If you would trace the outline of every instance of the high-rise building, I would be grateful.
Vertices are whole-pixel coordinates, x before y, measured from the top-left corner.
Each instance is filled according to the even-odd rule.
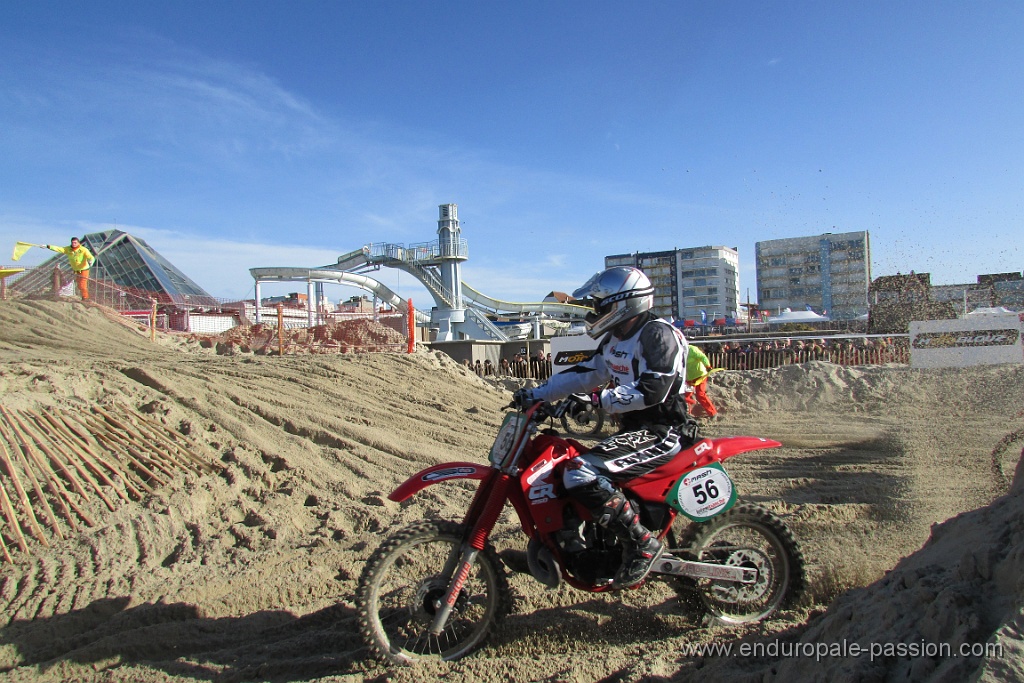
[[[656,252],[639,252],[605,257],[605,267],[632,266],[641,269],[650,279],[655,289],[654,310],[658,316],[679,320],[694,320],[700,323],[705,317],[708,324],[719,318],[736,319],[739,308],[739,257],[737,249],[721,246],[703,246]]]
[[[855,318],[868,312],[868,293],[871,281],[870,247],[868,231],[841,233],[826,233],[822,235],[761,241],[755,244],[758,305],[761,309],[776,313],[787,308],[801,311],[809,308],[837,320]]]

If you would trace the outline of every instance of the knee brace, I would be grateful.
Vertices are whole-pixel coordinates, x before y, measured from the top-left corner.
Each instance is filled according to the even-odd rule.
[[[587,484],[568,489],[567,493],[578,501],[589,510],[595,522],[602,526],[606,527],[619,516],[627,502],[623,494],[612,486],[609,481],[601,476]]]

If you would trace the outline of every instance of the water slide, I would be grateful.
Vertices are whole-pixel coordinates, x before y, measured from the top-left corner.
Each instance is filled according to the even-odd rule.
[[[275,281],[279,282],[292,281],[332,281],[356,286],[371,292],[379,299],[389,304],[398,311],[407,311],[406,301],[384,284],[372,278],[358,274],[345,271],[319,268],[279,267],[265,267],[263,268],[251,268],[250,273],[255,280],[263,282]],[[430,322],[430,316],[417,310],[415,314],[417,322]]]
[[[578,305],[553,302],[509,302],[495,299],[479,292],[462,281],[463,297],[484,308],[496,313],[545,313],[582,319],[591,309]]]
[[[311,280],[333,281],[353,285],[371,292],[400,311],[406,309],[405,301],[385,285],[372,278],[343,270],[319,268],[277,267],[250,268],[251,275],[258,281],[306,281]],[[462,282],[463,298],[492,313],[540,313],[582,319],[590,309],[577,305],[552,302],[509,302],[490,297]],[[359,252],[354,252],[341,258],[351,263],[357,261]],[[417,311],[417,321],[428,322],[430,316]]]
[[[576,305],[553,302],[511,302],[497,299],[483,294],[463,281],[461,282],[463,298],[483,309],[495,314],[548,314],[573,318],[583,318],[590,309]],[[369,263],[381,263],[390,267],[397,267],[422,280],[423,274],[417,266],[415,259],[410,260],[407,255],[415,252],[414,248],[407,250],[396,245],[372,245],[355,250],[338,257],[337,262],[331,269],[347,271]],[[428,257],[436,256],[435,249],[431,248]],[[423,282],[430,289],[430,283]]]

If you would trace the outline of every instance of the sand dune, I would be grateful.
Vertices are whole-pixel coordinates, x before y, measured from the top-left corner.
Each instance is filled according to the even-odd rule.
[[[76,499],[94,525],[58,523],[63,540],[45,528],[48,548],[27,533],[27,552],[19,549],[8,523],[2,532],[14,562],[0,565],[0,603],[8,620],[0,630],[0,679],[20,681],[319,680],[422,680],[445,675],[471,681],[540,680],[842,680],[1024,680],[1021,666],[1024,590],[1024,483],[1009,491],[1024,432],[1024,368],[1005,366],[959,371],[913,371],[901,366],[842,368],[823,363],[715,375],[710,396],[723,407],[722,419],[705,427],[706,434],[752,434],[780,439],[784,448],[737,458],[731,470],[742,496],[782,514],[799,537],[808,560],[811,588],[803,605],[765,624],[735,630],[695,623],[678,609],[671,587],[657,582],[620,596],[594,596],[563,588],[552,592],[524,575],[511,575],[517,606],[486,648],[459,662],[393,670],[370,658],[357,635],[352,598],[363,561],[392,529],[426,517],[460,518],[472,492],[462,486],[435,487],[398,506],[386,494],[417,469],[448,460],[484,458],[510,396],[506,387],[482,380],[439,353],[289,356],[221,355],[182,335],[158,335],[155,344],[145,332],[79,302],[0,301],[0,406],[17,415],[81,414],[118,405],[170,432],[215,471],[176,470],[154,492],[106,506],[97,493]],[[780,656],[780,645],[816,649],[843,641],[863,643],[998,643],[1003,655],[937,656]],[[692,656],[687,648],[705,642],[759,649],[759,656]],[[494,540],[499,549],[523,546],[507,513]]]

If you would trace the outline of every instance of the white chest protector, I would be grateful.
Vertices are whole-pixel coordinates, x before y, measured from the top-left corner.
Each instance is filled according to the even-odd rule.
[[[666,321],[649,316],[626,339],[619,339],[612,334],[605,337],[592,358],[552,377],[547,383],[535,389],[534,393],[539,399],[552,400],[574,393],[601,390],[601,406],[611,414],[643,412],[634,416],[632,422],[647,423],[676,424],[685,417],[685,403],[681,413],[678,403],[682,401],[688,343],[680,331]]]

